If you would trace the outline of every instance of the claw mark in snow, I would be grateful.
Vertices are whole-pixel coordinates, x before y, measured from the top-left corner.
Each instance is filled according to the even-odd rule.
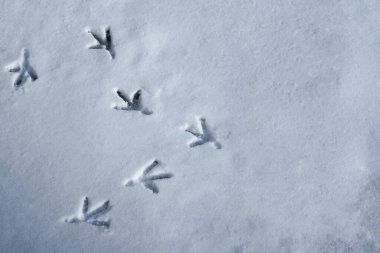
[[[173,174],[169,173],[151,174],[149,173],[160,163],[156,159],[152,162],[142,170],[139,171],[131,178],[126,181],[125,186],[133,186],[140,183],[142,184],[144,188],[151,190],[153,193],[157,194],[159,191],[158,186],[153,182],[154,180],[167,179],[173,177]]]
[[[105,38],[103,38],[101,37],[90,29],[88,31],[94,38],[96,41],[96,43],[88,46],[88,49],[104,49],[108,51],[112,59],[116,58],[115,57],[114,46],[113,46],[111,34],[110,27],[105,27],[104,30],[105,34]]]
[[[108,212],[111,208],[110,204],[109,206],[109,201],[106,201],[101,205],[89,212],[89,207],[90,203],[88,197],[84,197],[82,207],[80,214],[76,216],[70,218],[66,218],[63,220],[67,223],[74,224],[85,223],[99,227],[109,228],[110,224],[109,220],[102,221],[104,220],[97,220],[98,216],[102,215]]]
[[[116,94],[118,96],[125,102],[121,105],[115,103],[111,105],[111,108],[118,110],[119,110],[139,111],[143,114],[148,115],[152,114],[152,112],[146,108],[145,109],[142,105],[142,99],[141,97],[142,93],[140,89],[135,92],[132,96],[132,100],[130,99],[126,93],[122,90],[118,88],[115,88],[114,91]]]
[[[13,64],[5,68],[10,72],[17,72],[16,79],[15,77],[14,84],[15,88],[17,88],[24,84],[28,76],[30,77],[32,81],[38,80],[38,76],[35,70],[30,66],[29,59],[29,51],[25,48],[23,48],[19,62]]]
[[[186,127],[185,131],[190,133],[196,137],[197,138],[193,141],[189,142],[189,147],[194,147],[205,144],[206,143],[210,143],[217,149],[221,149],[221,145],[216,139],[210,131],[206,123],[206,122],[205,118],[201,117],[199,119],[201,131],[201,133],[193,128],[194,127]]]

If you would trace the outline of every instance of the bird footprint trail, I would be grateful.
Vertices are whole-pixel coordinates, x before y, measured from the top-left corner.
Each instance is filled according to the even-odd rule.
[[[200,132],[196,130],[191,126],[186,128],[185,131],[190,133],[196,137],[196,139],[188,143],[188,146],[191,148],[208,143],[212,144],[213,147],[217,149],[221,149],[221,145],[215,138],[209,129],[206,123],[206,119],[202,117],[200,118],[199,119],[201,132]]]
[[[111,108],[118,110],[139,111],[144,115],[148,115],[152,114],[152,111],[148,110],[149,109],[143,107],[142,104],[142,93],[140,89],[135,92],[132,96],[131,100],[126,93],[122,90],[118,88],[115,88],[114,91],[116,94],[118,96],[124,101],[123,104],[119,104],[115,103],[111,105]]]
[[[111,208],[109,201],[106,201],[101,205],[91,211],[89,211],[90,202],[87,196],[83,200],[82,208],[80,214],[76,216],[69,218],[65,218],[64,220],[66,223],[73,224],[85,223],[99,227],[107,228],[107,230],[110,226],[110,221],[108,220],[100,220],[96,219],[100,216],[108,212]]]
[[[88,32],[89,33],[93,36],[96,41],[96,43],[88,46],[88,49],[104,49],[108,51],[112,59],[116,58],[115,57],[114,44],[113,46],[111,34],[110,27],[106,27],[104,28],[105,38],[103,38],[101,37],[90,29]]]
[[[38,80],[38,76],[35,70],[30,66],[29,59],[29,52],[26,48],[22,48],[21,56],[18,62],[11,65],[7,67],[8,72],[13,72],[17,73],[17,74],[14,80],[14,86],[16,89],[23,85],[26,81],[28,76],[30,77],[32,81]]]
[[[173,177],[173,174],[169,173],[151,174],[152,170],[160,163],[156,160],[155,160],[147,166],[142,170],[138,171],[134,176],[126,181],[125,186],[133,186],[137,184],[141,183],[143,187],[150,190],[154,193],[157,194],[159,191],[158,186],[153,182],[156,180],[167,179]]]

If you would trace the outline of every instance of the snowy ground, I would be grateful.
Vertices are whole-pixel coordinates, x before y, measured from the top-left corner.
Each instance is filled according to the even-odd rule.
[[[4,71],[0,75],[0,252],[147,252],[227,252],[234,253],[291,252],[310,253],[354,252],[367,253],[380,252],[380,2],[373,0],[354,1],[300,0],[215,1],[154,0],[128,1],[52,1],[2,0],[0,4],[0,65],[4,67],[18,59],[24,46],[30,50],[30,63],[40,76],[34,83],[29,80],[17,90],[12,86],[14,74]],[[88,196],[93,207],[109,199],[112,209],[101,219],[111,218],[111,226],[107,231],[85,224],[66,224],[64,218],[76,213],[84,196]],[[173,173],[174,177],[158,182],[160,193],[155,195],[140,186],[125,188],[124,181],[155,157],[163,162],[156,170]],[[198,116],[204,116],[222,147],[220,151],[207,144],[190,149],[186,144],[194,137],[184,131],[185,124],[196,125]],[[110,109],[110,104],[122,101],[112,91],[117,86],[130,94],[141,87],[144,106],[152,110],[152,115]],[[95,40],[85,31],[89,26],[100,33],[106,24],[111,27],[115,48],[115,60],[104,50],[85,49]]]

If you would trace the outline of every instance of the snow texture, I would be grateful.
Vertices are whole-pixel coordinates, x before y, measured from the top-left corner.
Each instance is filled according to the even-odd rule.
[[[319,0],[313,1],[291,0],[193,0],[130,0],[84,1],[2,0],[0,6],[0,65],[3,69],[0,75],[0,215],[0,251],[5,253],[24,252],[33,253],[176,252],[241,253],[285,252],[314,253],[380,253],[380,2],[375,0]],[[112,223],[107,234],[88,224],[67,224],[61,219],[75,212],[80,197],[86,195],[98,200],[110,200],[112,204]],[[175,178],[159,181],[160,194],[152,194],[138,187],[127,188],[121,183],[143,163],[157,156],[165,163],[158,167],[175,174]],[[155,112],[148,116],[133,112],[110,110],[109,105],[113,102],[122,105],[122,99],[110,92],[117,84],[131,96],[133,91],[142,90],[143,106]],[[185,145],[198,137],[182,129],[184,122],[195,126],[190,130],[202,134],[196,115],[204,116],[212,134],[221,145],[221,149],[214,149],[208,143],[191,148]],[[28,65],[22,58],[14,63],[23,47],[30,53]],[[96,226],[107,218],[99,217],[92,222]],[[34,81],[28,66],[38,73]],[[111,43],[107,45],[107,26]]]

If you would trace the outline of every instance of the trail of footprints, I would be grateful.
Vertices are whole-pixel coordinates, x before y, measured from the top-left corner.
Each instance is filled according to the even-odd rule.
[[[109,219],[99,220],[98,217],[104,215],[109,212],[111,208],[109,199],[89,212],[90,205],[90,201],[88,197],[84,197],[81,210],[78,214],[68,218],[64,218],[64,222],[70,224],[87,224],[102,228],[108,229],[111,223]],[[156,158],[144,167],[136,172],[132,177],[127,179],[124,185],[128,188],[139,184],[150,191],[155,194],[159,194],[159,188],[155,182],[159,180],[168,179],[174,176],[172,173],[153,173],[153,171],[160,163]],[[18,62],[12,64],[6,67],[7,71],[17,73],[13,83],[15,89],[22,87],[29,76],[33,82],[38,79],[38,75],[29,62],[29,51],[24,47],[21,52],[21,57]],[[141,89],[137,90],[129,97],[126,92],[119,88],[113,90],[121,101],[118,103],[112,103],[111,108],[117,110],[132,111],[136,111],[146,115],[154,113],[142,105],[142,93]],[[194,139],[189,142],[188,147],[193,148],[208,143],[212,145],[215,149],[221,149],[221,145],[207,125],[205,117],[198,118],[199,124],[199,130],[192,126],[186,126],[185,131],[193,135]],[[96,42],[88,46],[88,49],[104,49],[109,53],[112,59],[115,59],[115,54],[110,27],[104,27],[104,38],[90,29],[87,31],[92,35]]]

